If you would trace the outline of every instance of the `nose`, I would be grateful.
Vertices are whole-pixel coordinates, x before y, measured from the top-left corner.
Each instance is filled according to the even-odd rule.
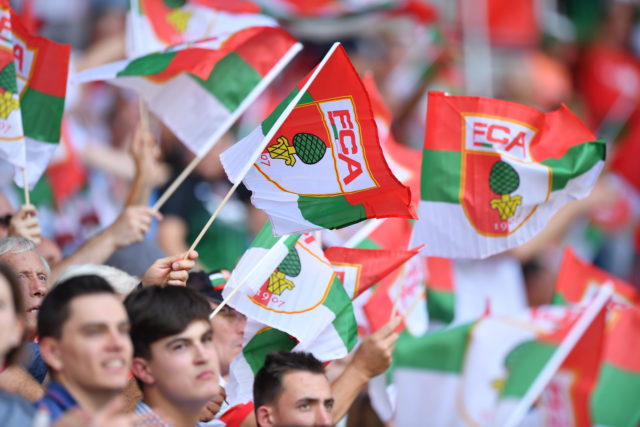
[[[332,417],[330,411],[323,405],[319,405],[315,415],[315,421],[314,425],[322,426],[333,425]]]
[[[125,347],[127,340],[130,340],[129,335],[124,333],[119,330],[112,330],[109,334],[109,349],[114,351],[118,351]]]
[[[29,279],[29,286],[30,292],[32,296],[39,296],[44,297],[47,292],[47,287],[45,281],[39,279],[37,275],[32,275]]]

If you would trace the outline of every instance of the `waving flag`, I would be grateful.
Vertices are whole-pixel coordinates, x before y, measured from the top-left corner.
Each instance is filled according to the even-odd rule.
[[[394,380],[398,391],[396,421],[397,427],[414,426],[480,426],[503,425],[533,384],[557,353],[569,351],[564,367],[569,366],[572,356],[582,354],[584,360],[593,357],[587,362],[592,370],[600,355],[597,350],[591,353],[583,351],[592,342],[600,345],[604,327],[604,300],[587,313],[584,309],[548,306],[525,311],[516,316],[487,316],[475,321],[414,338],[403,335],[394,352]],[[578,341],[572,341],[575,337],[573,329],[576,329]]]
[[[0,119],[3,123],[0,133],[0,138],[3,142],[0,148],[0,155],[17,167],[14,179],[19,186],[23,186],[22,168],[26,167],[27,185],[32,189],[43,173],[58,146],[66,89],[70,47],[52,42],[42,37],[31,35],[5,1],[0,6],[0,17],[3,21],[1,42],[0,63]]]
[[[393,176],[384,159],[379,143],[376,125],[365,89],[343,48],[338,45],[318,68],[306,77],[261,125],[246,137],[221,155],[221,161],[230,180],[235,183],[241,179],[252,192],[252,204],[268,213],[275,235],[291,234],[326,228],[337,228],[375,217],[412,217],[414,213],[410,206],[410,191]],[[246,176],[241,176],[256,149],[264,138],[277,131]],[[299,102],[280,127],[272,129],[282,113],[305,86]]]
[[[251,291],[239,292],[228,301],[230,305],[247,316],[292,335],[303,345],[307,345],[317,339],[322,333],[328,333],[335,342],[337,350],[342,358],[355,343],[357,329],[350,299],[324,255],[320,246],[310,234],[286,237],[288,250],[278,258],[274,257],[269,265],[254,256],[259,246],[269,246],[268,239],[273,239],[271,246],[279,244],[284,238],[274,240],[268,223],[234,270],[223,292],[225,299],[243,280],[249,280]],[[262,249],[265,255],[270,256],[273,251]],[[324,331],[329,326],[330,332]]]
[[[591,417],[592,425],[603,425],[620,427],[625,426],[637,426],[640,422],[640,407],[637,402],[640,391],[640,340],[630,337],[638,337],[640,333],[640,309],[627,307],[616,307],[608,313],[606,340],[602,362],[596,385],[590,399]]]
[[[545,114],[526,106],[505,101],[475,97],[451,96],[432,92],[429,96],[425,141],[422,168],[422,187],[418,221],[412,237],[412,245],[427,244],[422,254],[454,258],[483,258],[523,244],[539,232],[558,209],[571,200],[583,198],[588,195],[604,164],[605,141],[597,140],[565,106],[554,112]]]
[[[227,131],[237,118],[266,87],[302,47],[289,34],[279,28],[265,27],[252,27],[233,33],[228,33],[209,39],[173,47],[166,51],[152,54],[135,59],[116,62],[79,73],[76,77],[77,82],[104,80],[118,86],[132,89],[139,93],[150,108],[194,154],[201,156],[207,153],[220,136]]]
[[[386,160],[395,176],[404,184],[410,187],[412,195],[412,202],[417,206],[420,199],[420,167],[422,155],[421,151],[402,145],[395,140],[391,130],[392,121],[391,114],[384,102],[371,73],[367,73],[363,79],[363,83],[369,95],[380,138],[381,144]]]
[[[20,112],[20,93],[17,86],[16,68],[13,50],[13,33],[11,27],[11,10],[7,0],[1,0],[0,5],[0,18],[3,23],[1,28],[0,49],[0,156],[16,168],[15,180],[18,185],[22,185],[23,181],[21,173],[26,164],[26,153],[23,133],[22,118]]]
[[[554,299],[554,303],[561,304],[577,304],[589,300],[599,289],[603,285],[608,281],[613,285],[614,293],[612,298],[615,303],[640,308],[640,295],[632,285],[616,277],[605,271],[582,260],[578,257],[570,247],[566,247],[560,270],[557,278]]]
[[[246,28],[257,26],[277,26],[277,22],[272,18],[260,14],[260,8],[248,1],[202,0],[170,1],[162,0],[130,0],[130,6],[127,18],[127,51],[130,58],[164,50],[170,46],[193,41],[215,37],[226,33],[233,33]]]
[[[326,250],[324,254],[330,262],[334,270],[337,274],[345,289],[352,300],[356,298],[363,292],[378,282],[417,254],[419,250],[405,251],[399,251],[364,249],[357,249],[338,247],[331,247]]]

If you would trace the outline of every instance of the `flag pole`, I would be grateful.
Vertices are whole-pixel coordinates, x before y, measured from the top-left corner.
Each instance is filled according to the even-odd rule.
[[[30,205],[29,187],[28,185],[27,178],[26,165],[22,168],[23,186],[25,203],[26,205]]]
[[[395,299],[390,319],[391,320],[394,318],[397,312],[399,307],[399,303],[402,295],[402,291],[404,284],[404,278],[405,274],[406,264],[402,266],[402,268],[401,275],[399,280],[400,284],[397,295]]]
[[[209,317],[210,320],[214,318],[217,314],[228,302],[248,280],[249,276],[250,277],[260,268],[267,258],[267,256],[263,256],[255,265],[246,275],[242,280],[220,304],[216,308]],[[272,246],[271,250],[282,243],[290,235],[284,235],[279,238],[279,240]]]
[[[601,287],[594,299],[585,310],[558,347],[527,391],[511,414],[504,423],[499,425],[506,427],[515,427],[519,425],[531,406],[543,391],[547,384],[593,321],[598,314],[605,306],[610,299],[614,289],[609,281]]]
[[[195,168],[206,154],[232,126],[237,120],[248,108],[264,91],[268,86],[280,73],[284,68],[299,52],[302,48],[302,43],[295,43],[282,57],[256,86],[251,91],[243,100],[240,104],[220,126],[205,145],[203,150],[189,164],[164,192],[152,207],[153,210],[158,211],[184,181],[187,177]]]
[[[209,219],[192,245],[185,255],[185,260],[190,252],[195,248],[212,224],[219,211],[226,203],[253,166],[255,162],[262,153],[267,145],[271,140],[298,103],[329,59],[340,44],[340,42],[334,43],[308,80],[283,111],[261,142],[256,148],[243,168],[235,179],[235,184],[229,191],[213,214]]]

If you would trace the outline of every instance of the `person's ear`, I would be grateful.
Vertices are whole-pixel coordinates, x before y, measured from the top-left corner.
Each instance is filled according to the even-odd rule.
[[[140,357],[133,357],[131,365],[131,370],[134,376],[144,383],[144,384],[151,385],[155,383],[155,379],[148,364],[148,361]]]
[[[275,419],[273,411],[273,408],[267,405],[262,405],[256,409],[256,421],[260,427],[268,427],[275,426]]]
[[[62,357],[62,353],[59,341],[52,337],[45,337],[40,340],[39,345],[41,356],[44,361],[52,370],[57,371],[62,371],[64,364]]]

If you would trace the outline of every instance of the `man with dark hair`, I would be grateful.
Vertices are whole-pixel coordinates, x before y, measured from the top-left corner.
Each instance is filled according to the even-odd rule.
[[[332,412],[334,401],[329,383],[325,375],[323,364],[310,353],[281,351],[267,355],[264,365],[255,376],[253,391],[256,418],[258,425],[263,427],[278,426],[313,426],[332,425]]]
[[[74,277],[55,286],[43,300],[38,316],[38,331],[42,356],[49,369],[52,380],[47,389],[43,398],[36,403],[37,407],[46,406],[53,422],[65,412],[77,406],[92,416],[100,413],[126,384],[132,355],[132,347],[129,335],[129,323],[126,311],[112,287],[103,279],[97,276],[88,275]]]
[[[161,414],[166,425],[183,426],[196,426],[203,407],[219,393],[218,378],[218,362],[212,339],[212,330],[209,320],[210,308],[207,300],[194,291],[184,287],[170,286],[166,287],[152,286],[134,292],[126,298],[125,304],[131,323],[131,337],[134,349],[132,371],[143,393],[143,399],[136,405],[136,414],[151,413]]]

